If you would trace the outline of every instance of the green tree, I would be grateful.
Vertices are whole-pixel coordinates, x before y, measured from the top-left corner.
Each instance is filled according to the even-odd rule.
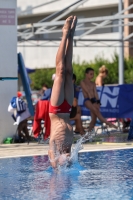
[[[79,85],[81,80],[84,79],[85,71],[86,68],[89,67],[93,68],[95,72],[94,81],[99,72],[99,68],[103,65],[105,65],[108,69],[109,72],[107,77],[104,82],[106,83],[104,84],[117,84],[118,82],[118,76],[119,78],[118,69],[119,58],[118,56],[115,52],[114,55],[112,57],[112,61],[110,61],[106,59],[103,57],[98,56],[92,61],[88,62],[84,61],[85,62],[80,63],[79,58],[78,60],[73,62],[73,70],[77,77],[77,84]],[[52,87],[53,82],[51,78],[52,78],[52,74],[55,73],[55,68],[53,69],[48,69],[44,68],[46,69],[38,69],[32,74],[30,76],[32,83],[31,87],[36,90],[41,89],[44,83],[48,85],[48,87]],[[133,83],[133,58],[131,57],[128,59],[124,59],[124,82],[129,84],[132,83]]]
[[[48,69],[44,68],[46,69],[36,69],[36,71],[30,75],[31,83],[32,81],[31,87],[32,89],[37,90],[41,89],[43,84],[45,84],[49,86],[47,87],[52,87],[52,82],[53,84],[52,78],[52,74],[55,73],[55,69]]]
[[[133,83],[133,59],[131,56],[129,59],[125,59],[124,62],[124,76],[125,74],[124,79],[125,83]]]

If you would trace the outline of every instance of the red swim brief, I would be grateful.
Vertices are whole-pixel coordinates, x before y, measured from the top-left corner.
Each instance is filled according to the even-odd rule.
[[[71,107],[65,99],[64,101],[61,105],[57,106],[52,106],[50,101],[49,103],[49,113],[55,113],[53,114],[62,113],[70,113],[71,111],[71,109],[72,105]]]

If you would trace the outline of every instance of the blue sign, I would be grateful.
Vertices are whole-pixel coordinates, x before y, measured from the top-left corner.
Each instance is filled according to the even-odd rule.
[[[125,85],[111,86],[97,87],[97,90],[101,104],[100,111],[104,117],[109,118],[132,118],[133,114],[133,84],[123,84]],[[79,93],[78,101],[78,105],[82,106],[81,107],[82,115],[90,115],[90,111],[83,105],[84,98],[81,90]]]

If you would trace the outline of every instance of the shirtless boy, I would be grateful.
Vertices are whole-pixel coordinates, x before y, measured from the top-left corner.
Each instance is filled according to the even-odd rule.
[[[96,92],[96,87],[95,83],[91,81],[93,79],[94,75],[94,70],[91,68],[87,68],[85,71],[85,78],[82,82],[81,80],[81,87],[83,92],[84,98],[84,105],[90,110],[91,116],[91,122],[89,127],[88,132],[92,131],[93,127],[94,128],[96,122],[97,116],[101,122],[105,123],[111,127],[118,128],[115,125],[107,121],[101,114],[99,110],[100,106],[100,102],[97,91]]]
[[[51,129],[49,147],[50,145],[49,151],[48,153],[51,164],[53,168],[58,168],[58,165],[62,165],[68,160],[70,156],[72,143],[73,141],[73,130],[71,125],[70,124],[70,114],[74,96],[74,92],[72,79],[73,73],[72,67],[73,39],[74,34],[77,22],[77,17],[75,16],[71,16],[66,19],[66,21],[62,30],[63,32],[62,39],[57,53],[56,60],[56,74],[52,90],[51,98],[50,101],[49,112],[51,123]]]

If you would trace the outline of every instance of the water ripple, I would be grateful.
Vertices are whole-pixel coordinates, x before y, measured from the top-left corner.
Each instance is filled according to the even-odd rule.
[[[59,171],[54,171],[49,165],[48,156],[39,156],[16,158],[0,159],[0,200],[6,199],[13,200],[43,200],[41,199],[50,200],[80,200],[78,199],[87,200],[133,200],[133,151],[132,149],[128,150],[103,151],[97,152],[87,152],[79,154],[78,159],[71,167],[63,169],[62,167]]]

